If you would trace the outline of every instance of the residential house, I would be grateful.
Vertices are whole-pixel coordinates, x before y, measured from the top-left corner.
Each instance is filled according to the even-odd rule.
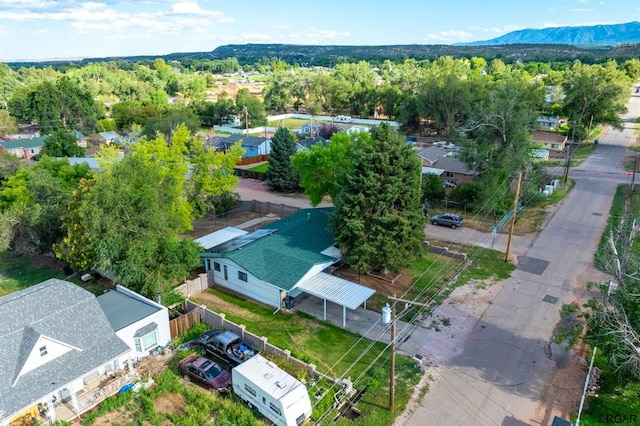
[[[535,131],[532,135],[532,140],[533,144],[542,146],[544,148],[554,151],[563,151],[565,148],[567,140],[567,136],[561,133],[556,132],[542,131]]]
[[[71,403],[77,415],[81,411],[77,396],[91,378],[121,369],[128,362],[131,350],[114,332],[104,312],[93,294],[72,283],[56,279],[51,279],[34,286],[0,297],[0,317],[12,319],[0,322],[0,413],[5,413],[0,419],[0,426],[5,426],[20,418],[28,417],[56,419],[56,405],[67,402]]]
[[[334,208],[311,208],[301,210],[249,233],[241,230],[234,232],[227,228],[198,240],[203,246],[202,260],[208,275],[209,286],[219,285],[274,308],[291,307],[296,297],[304,293],[323,299],[326,308],[327,300],[343,307],[343,325],[346,320],[346,309],[356,309],[374,294],[374,290],[326,273],[341,257],[340,251],[335,247],[333,237],[328,231],[329,217]]]
[[[113,143],[117,143],[119,140],[121,136],[117,132],[113,131],[109,131],[107,132],[102,132],[98,133],[98,134],[101,138],[104,144],[109,145]]]
[[[76,138],[76,142],[78,146],[83,148],[87,148],[88,144],[88,139],[82,132],[78,131],[73,131],[72,133],[75,138]]]
[[[547,131],[553,131],[557,130],[560,124],[559,117],[555,116],[539,116],[536,121],[537,121],[540,130]]]
[[[479,173],[469,169],[466,164],[457,158],[457,147],[450,145],[434,145],[417,151],[417,155],[421,159],[423,175],[428,173],[440,176],[444,182],[449,184],[458,185],[472,182]]]
[[[253,136],[237,134],[234,134],[227,137],[217,136],[213,138],[212,146],[218,150],[226,150],[233,146],[236,142],[241,141],[241,145],[245,150],[244,158],[248,158],[270,154],[271,150],[271,138]]]
[[[5,136],[6,140],[26,139],[30,139],[36,137],[41,136],[41,130],[40,126],[31,124],[33,125],[19,125],[19,133],[6,135]]]
[[[319,143],[326,147],[328,140],[320,136],[315,136],[313,137],[308,137],[303,139],[299,139],[296,143],[296,148],[298,152],[305,149],[311,149],[311,147]]]
[[[59,417],[69,421],[69,414],[78,416],[96,404],[90,389],[97,382],[111,378],[113,384],[120,386],[118,380],[131,381],[128,373],[133,360],[149,353],[154,337],[158,346],[167,343],[168,314],[165,308],[129,290],[119,287],[98,297],[71,282],[57,279],[51,279],[0,298],[0,317],[12,319],[0,323],[0,426],[31,424],[40,421],[52,421]],[[116,385],[110,395],[120,390]]]
[[[22,159],[30,159],[39,154],[41,151],[47,136],[40,136],[36,137],[13,140],[0,140],[0,147],[5,151],[13,154]]]
[[[315,121],[311,121],[303,124],[299,132],[302,135],[318,135],[320,129],[323,125],[327,125],[324,123],[320,123]]]
[[[549,159],[549,150],[545,148],[535,148],[537,149],[532,149],[530,152],[531,158],[535,161],[548,161]]]
[[[43,135],[45,136],[25,137],[19,138],[12,140],[4,140],[0,139],[0,148],[15,155],[20,158],[25,159],[30,159],[41,153],[45,142],[49,135]],[[87,147],[87,138],[79,131],[70,132],[76,139],[78,145],[82,147]]]
[[[149,355],[151,351],[161,348],[167,345],[171,339],[168,309],[160,304],[148,299],[125,287],[116,284],[116,288],[97,296],[97,300],[114,330],[120,339],[128,345],[131,350],[131,358],[135,359],[142,358]]]

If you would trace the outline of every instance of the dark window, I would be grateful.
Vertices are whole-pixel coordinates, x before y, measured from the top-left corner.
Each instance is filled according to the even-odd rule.
[[[239,271],[238,272],[238,279],[242,281],[247,282],[248,280],[247,274],[245,272]]]
[[[270,401],[269,406],[270,410],[277,414],[277,415],[281,415],[281,410],[272,403]]]
[[[39,348],[40,355],[43,356],[47,355],[48,352],[46,346],[43,346]]]
[[[218,272],[222,271],[221,270],[220,263],[216,262],[214,262],[213,265],[213,269]]]
[[[245,383],[244,387],[247,392],[248,393],[253,396],[256,397],[256,395],[257,395],[255,390],[246,384]]]

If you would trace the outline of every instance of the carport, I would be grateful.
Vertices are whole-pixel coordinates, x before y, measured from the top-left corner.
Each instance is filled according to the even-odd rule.
[[[360,305],[366,304],[366,302],[376,291],[366,287],[327,273],[321,272],[315,276],[297,285],[296,288],[300,290],[323,300],[323,319],[326,320],[327,300],[342,306],[343,316],[342,326],[346,327],[346,309],[356,310]]]

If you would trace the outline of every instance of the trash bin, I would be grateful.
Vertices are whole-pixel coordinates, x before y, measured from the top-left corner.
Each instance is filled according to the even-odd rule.
[[[594,144],[598,144],[599,143],[598,139],[594,139]]]
[[[285,299],[285,309],[293,309],[294,305],[294,298],[287,296]]]

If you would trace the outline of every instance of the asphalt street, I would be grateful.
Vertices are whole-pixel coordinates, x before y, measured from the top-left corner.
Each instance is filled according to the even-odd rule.
[[[418,407],[409,416],[404,424],[408,426],[441,425],[512,425],[551,424],[548,407],[541,406],[541,393],[553,367],[566,360],[566,354],[549,352],[549,343],[554,327],[560,319],[559,310],[562,304],[572,302],[575,291],[580,291],[576,281],[582,271],[591,265],[596,248],[605,227],[616,186],[629,181],[627,174],[621,167],[626,148],[634,138],[633,124],[640,111],[640,99],[634,95],[629,102],[629,113],[624,117],[625,127],[623,131],[609,130],[600,140],[593,153],[580,167],[570,170],[569,175],[576,181],[576,185],[528,248],[522,244],[523,253],[516,253],[518,267],[479,318],[464,345],[462,352],[451,359],[450,364],[438,369],[429,391]]]
[[[580,274],[592,264],[593,256],[605,226],[617,184],[630,183],[630,178],[621,166],[626,149],[635,138],[633,126],[640,113],[640,96],[633,94],[630,100],[623,131],[609,130],[599,137],[599,143],[590,157],[578,167],[570,169],[569,176],[576,181],[575,187],[552,214],[539,234],[512,237],[509,257],[518,267],[511,277],[500,284],[501,289],[488,304],[484,313],[469,320],[475,323],[461,350],[444,364],[430,372],[435,380],[419,405],[399,418],[395,425],[419,426],[435,425],[511,425],[550,424],[549,409],[540,405],[542,390],[554,366],[566,361],[566,354],[555,354],[549,351],[552,332],[560,318],[559,311],[562,304],[571,302],[578,286],[576,281]],[[490,248],[506,252],[508,239],[506,234],[493,235],[466,228],[452,229],[430,225],[424,228],[427,236],[435,239]],[[237,189],[241,199],[267,201],[303,207],[311,207],[307,199],[299,196],[284,196],[269,192],[263,182],[243,179]],[[397,346],[400,351],[410,354],[428,353],[441,336],[417,327],[409,340]],[[354,325],[362,335],[380,316],[354,310],[347,321],[347,328]],[[321,206],[331,205],[325,201]]]

